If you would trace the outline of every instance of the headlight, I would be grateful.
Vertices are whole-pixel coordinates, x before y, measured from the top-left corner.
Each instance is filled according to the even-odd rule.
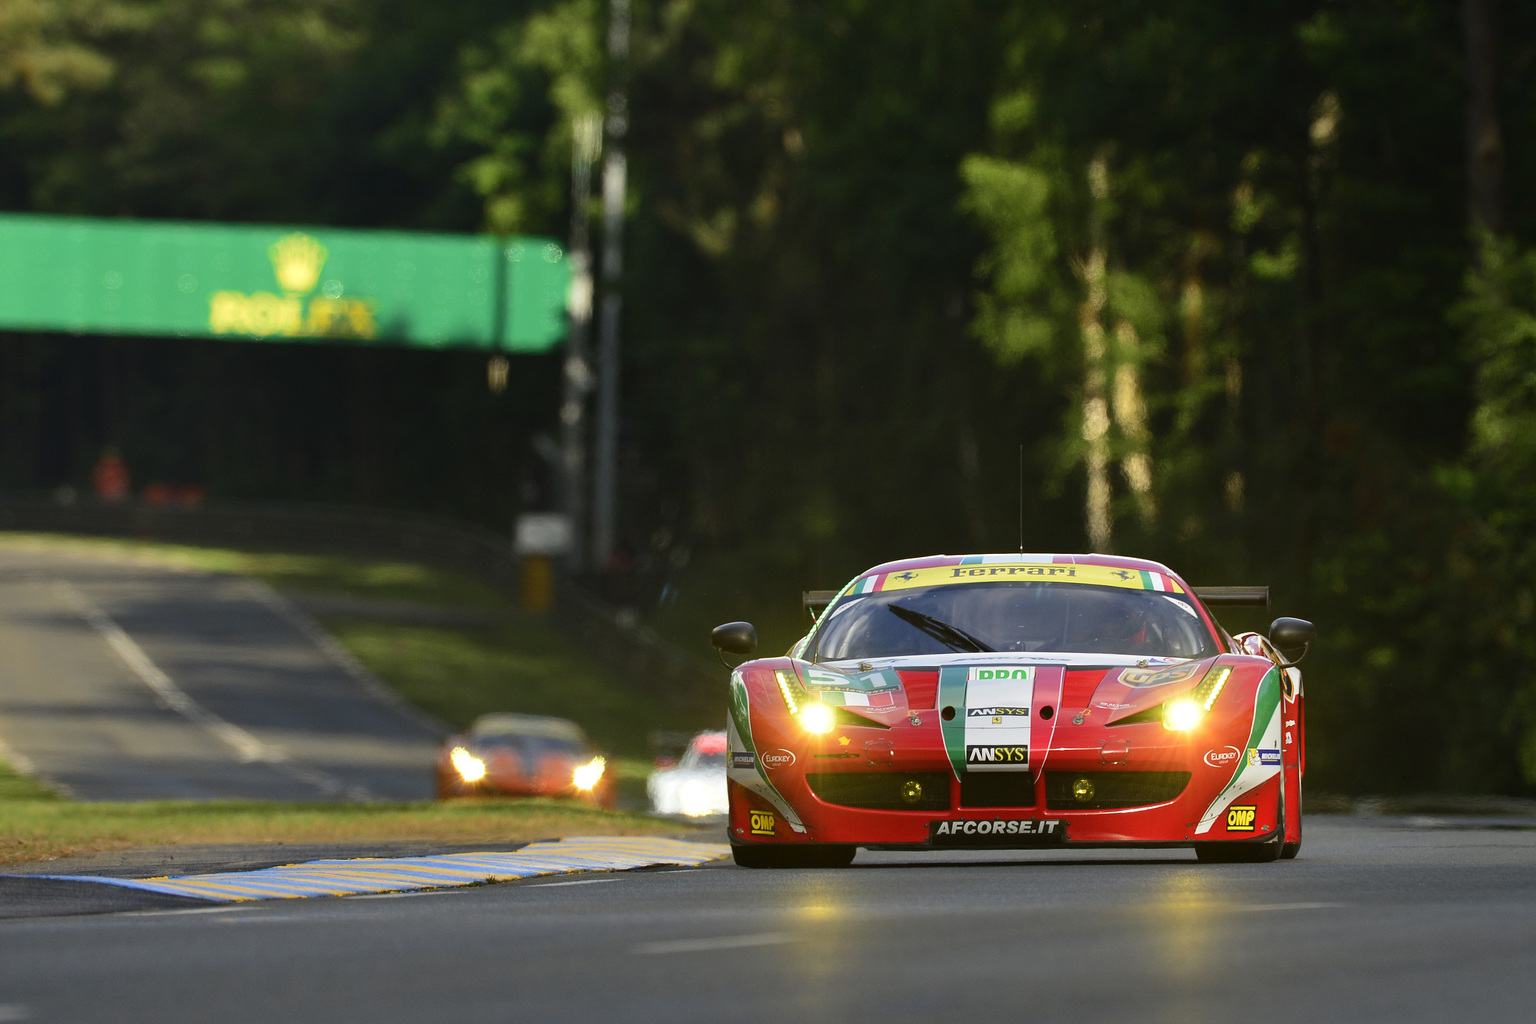
[[[800,711],[798,717],[799,725],[808,732],[815,734],[824,734],[829,732],[835,727],[835,715],[832,709],[823,703],[807,703]]]
[[[681,787],[679,798],[679,809],[683,815],[696,817],[708,815],[714,812],[714,802],[712,788],[707,784],[698,780],[690,780]]]
[[[465,782],[474,782],[483,778],[486,773],[486,767],[484,761],[470,753],[464,747],[456,747],[451,752],[450,759],[454,768]]]
[[[1164,707],[1164,728],[1173,731],[1186,731],[1192,729],[1201,719],[1204,713],[1199,704],[1187,698],[1168,702]]]
[[[1168,702],[1163,708],[1163,724],[1169,731],[1187,731],[1193,729],[1213,706],[1233,670],[1230,666],[1221,666],[1210,671],[1195,688],[1185,697]]]
[[[604,772],[606,763],[603,757],[597,756],[587,763],[576,768],[573,773],[573,783],[578,790],[585,791],[591,791],[601,778]]]

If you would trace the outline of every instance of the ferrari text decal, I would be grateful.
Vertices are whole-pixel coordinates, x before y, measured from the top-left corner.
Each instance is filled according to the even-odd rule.
[[[754,809],[749,811],[749,823],[751,835],[774,835],[776,828],[776,820],[774,812]]]
[[[1007,581],[1072,583],[1182,594],[1183,590],[1173,578],[1160,572],[1091,565],[1020,563],[1009,564],[959,565],[919,568],[898,572],[882,573],[859,578],[846,591],[847,596],[947,584]]]
[[[1232,805],[1228,810],[1226,817],[1227,831],[1235,831],[1250,832],[1255,831],[1256,805]]]

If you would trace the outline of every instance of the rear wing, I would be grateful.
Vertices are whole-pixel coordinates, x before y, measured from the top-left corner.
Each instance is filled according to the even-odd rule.
[[[1249,606],[1268,607],[1270,603],[1268,586],[1225,586],[1221,587],[1194,587],[1193,592],[1208,606]]]
[[[802,607],[810,615],[813,620],[819,619],[820,615],[837,595],[838,591],[834,590],[812,590],[802,592]]]

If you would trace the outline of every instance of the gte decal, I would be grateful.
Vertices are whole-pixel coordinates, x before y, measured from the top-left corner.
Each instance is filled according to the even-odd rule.
[[[968,717],[992,717],[999,716],[1029,718],[1030,712],[1029,707],[1007,706],[989,707],[968,708],[967,713]]]
[[[736,769],[755,769],[756,765],[756,755],[750,752],[734,751],[731,754],[731,768]]]
[[[751,834],[773,836],[776,830],[776,818],[774,812],[762,810],[749,810],[749,824]]]
[[[1028,765],[1028,745],[966,745],[966,764],[988,765],[993,764],[1009,764]]]
[[[1255,831],[1256,805],[1234,805],[1228,809],[1226,820],[1227,830],[1235,832],[1250,832]]]

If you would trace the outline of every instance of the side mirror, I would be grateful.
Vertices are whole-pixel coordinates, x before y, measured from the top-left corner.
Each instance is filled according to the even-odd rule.
[[[758,637],[754,626],[747,622],[732,622],[718,626],[711,631],[711,643],[719,652],[740,655],[749,655],[758,648]]]
[[[1272,644],[1283,651],[1301,648],[1301,654],[1292,660],[1288,660],[1287,665],[1292,665],[1298,662],[1305,656],[1307,649],[1316,640],[1316,628],[1313,623],[1297,618],[1284,617],[1274,620],[1270,627],[1269,638]]]

